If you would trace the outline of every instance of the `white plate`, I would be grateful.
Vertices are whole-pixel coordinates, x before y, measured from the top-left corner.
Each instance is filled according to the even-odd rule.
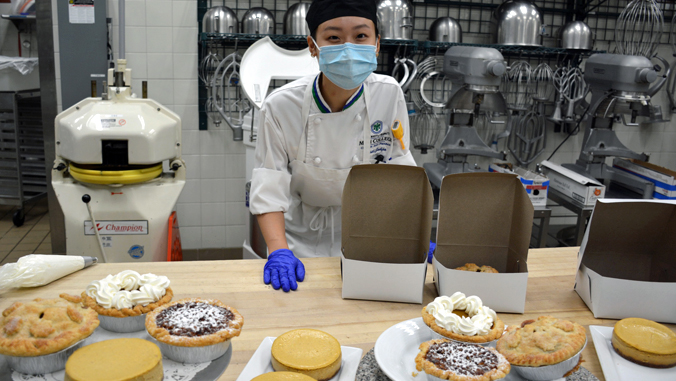
[[[611,342],[613,330],[613,327],[597,326],[589,326],[593,341],[605,378],[614,381],[633,381],[637,380],[656,381],[672,381],[676,380],[676,367],[661,369],[647,367],[636,364],[625,359],[618,354],[614,349]]]
[[[390,379],[399,381],[412,380],[420,381],[426,380],[426,376],[424,372],[418,372],[415,367],[415,358],[419,351],[420,344],[433,338],[429,328],[420,317],[399,323],[389,328],[380,335],[376,342],[374,349],[374,354],[377,362],[381,369]],[[518,375],[514,370],[501,380],[510,381],[520,381],[525,380]],[[414,377],[415,373],[419,374]]]
[[[249,381],[253,378],[262,374],[274,371],[271,362],[271,348],[276,337],[265,337],[237,379],[237,381]],[[363,349],[345,346],[341,346],[342,356],[342,361],[340,371],[329,381],[354,381],[357,370],[363,351]]]

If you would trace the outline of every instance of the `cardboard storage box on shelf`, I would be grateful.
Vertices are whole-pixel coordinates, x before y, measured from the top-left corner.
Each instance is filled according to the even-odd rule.
[[[506,168],[496,163],[489,165],[489,171],[492,172],[514,174],[517,176],[523,185],[530,199],[534,206],[546,206],[547,202],[547,195],[550,182],[548,178],[540,175],[538,173],[519,167],[517,167],[512,169]]]
[[[605,196],[605,186],[597,180],[584,176],[562,166],[544,160],[541,165],[544,170],[546,175],[550,180],[550,187],[579,203],[586,206],[594,206],[596,200],[601,199]]]
[[[485,305],[498,312],[524,313],[528,275],[527,259],[533,219],[534,208],[518,178],[514,175],[495,173],[452,174],[443,178],[439,196],[438,225],[434,258],[435,280],[439,295],[451,295],[458,291],[471,295],[478,295]],[[454,269],[470,262],[494,267],[499,273],[476,273]]]
[[[434,196],[424,168],[398,165],[359,165],[352,168],[345,183],[342,198],[342,251],[341,264],[343,284],[342,298],[415,303],[422,303],[427,267],[426,259],[430,241]]]
[[[640,178],[651,182],[655,184],[653,198],[658,199],[667,199],[676,200],[676,172],[653,164],[634,159],[628,160],[618,158],[613,159],[613,167],[617,168]]]
[[[631,317],[639,317],[666,323],[676,323],[676,242],[676,201],[604,199],[597,203],[590,220],[578,256],[578,270],[576,278],[575,290],[593,313],[596,318],[608,318],[619,319]]]

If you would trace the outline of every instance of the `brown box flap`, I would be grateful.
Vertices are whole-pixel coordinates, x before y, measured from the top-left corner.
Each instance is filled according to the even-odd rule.
[[[658,166],[654,164],[636,159],[628,159],[635,164],[665,175],[671,176],[676,178],[676,171],[674,171],[664,167]]]
[[[374,165],[356,165],[350,171],[343,190],[342,201],[342,247],[345,258],[367,261],[389,263],[421,263],[426,258],[430,240],[433,206],[433,195],[429,181],[423,168],[397,165]]]
[[[534,210],[526,191],[516,175],[497,173],[470,173],[449,175],[443,178],[439,199],[439,207],[435,258],[448,269],[461,266],[468,262],[495,267],[498,271],[510,273],[527,271],[525,266],[518,267],[519,262],[526,262],[530,240]]]
[[[603,276],[630,280],[660,282],[676,282],[676,211],[676,205],[670,203],[650,202],[597,202],[588,229],[587,241],[583,252],[582,263]]]

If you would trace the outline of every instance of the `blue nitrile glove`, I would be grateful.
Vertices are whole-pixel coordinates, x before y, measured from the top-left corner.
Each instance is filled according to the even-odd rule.
[[[429,250],[428,253],[428,257],[427,261],[428,263],[432,263],[433,261],[433,255],[436,247],[436,243],[432,242],[430,242]]]
[[[278,249],[269,255],[267,262],[264,267],[264,283],[268,284],[272,283],[273,288],[277,290],[281,287],[284,292],[297,289],[297,282],[303,282],[305,275],[305,269],[303,263],[293,255],[292,251],[288,249]]]

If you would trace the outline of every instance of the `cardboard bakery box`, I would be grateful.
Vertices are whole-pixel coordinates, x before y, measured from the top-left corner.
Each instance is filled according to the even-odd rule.
[[[498,312],[524,313],[528,275],[527,259],[533,219],[534,208],[522,184],[515,175],[495,173],[452,174],[443,178],[439,196],[438,222],[434,260],[435,281],[439,295],[451,295],[457,291],[480,297],[485,305]],[[494,267],[499,273],[480,273],[455,270],[466,263],[474,263],[480,266],[487,265]]]
[[[621,319],[631,317],[639,317],[665,323],[676,323],[676,250],[676,201],[603,199],[597,203],[591,217],[579,251],[575,290],[597,318]]]
[[[546,206],[547,202],[547,195],[550,183],[549,179],[535,172],[519,167],[511,168],[507,168],[497,163],[489,165],[489,172],[515,174],[521,182],[534,206]]]
[[[345,183],[342,198],[342,256],[341,260],[343,284],[342,298],[415,303],[422,303],[427,266],[426,260],[430,241],[433,206],[434,199],[430,183],[423,168],[397,165],[359,165],[352,168]]]
[[[605,196],[605,186],[596,179],[590,178],[577,173],[569,169],[547,161],[543,161],[541,165],[545,174],[550,180],[550,184],[551,188],[556,190],[580,204],[584,206],[594,206],[595,202]]]
[[[613,159],[613,167],[624,171],[632,175],[651,182],[655,184],[653,199],[667,199],[676,200],[676,172],[660,166],[634,159],[629,160],[618,158]]]

